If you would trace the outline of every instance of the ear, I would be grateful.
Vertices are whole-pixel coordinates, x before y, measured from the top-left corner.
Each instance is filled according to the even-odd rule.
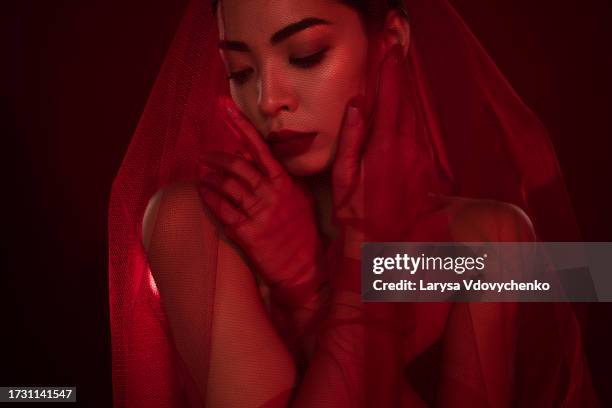
[[[374,41],[369,42],[368,74],[364,94],[365,96],[364,111],[369,124],[378,92],[378,86],[380,79],[380,72],[381,64],[393,47],[400,46],[405,60],[410,46],[410,29],[408,21],[404,14],[397,10],[390,10],[387,14],[383,28],[377,31],[374,37]]]
[[[407,55],[410,44],[410,26],[405,16],[399,11],[394,9],[389,11],[383,28],[382,39],[384,51],[384,54],[395,45],[398,45],[402,47],[404,57]]]

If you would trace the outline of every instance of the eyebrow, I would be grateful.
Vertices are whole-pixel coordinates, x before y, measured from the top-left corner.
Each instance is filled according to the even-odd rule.
[[[327,25],[331,24],[329,21],[319,18],[310,17],[291,24],[278,31],[271,36],[270,43],[273,45],[277,44],[297,33],[311,27],[319,25]],[[220,40],[218,45],[220,49],[230,50],[242,52],[247,52],[250,50],[247,44],[241,41],[224,40]]]

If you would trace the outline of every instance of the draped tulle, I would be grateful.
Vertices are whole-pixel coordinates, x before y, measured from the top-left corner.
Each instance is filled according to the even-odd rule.
[[[290,307],[283,299],[270,298],[261,285],[266,313],[297,367],[298,387],[329,387],[337,399],[304,402],[304,393],[282,394],[257,405],[276,406],[297,397],[290,403],[317,406],[406,406],[418,403],[459,406],[596,406],[581,342],[578,320],[569,304],[459,304],[361,303],[359,261],[342,256],[342,236],[327,245],[321,261],[327,270],[329,301],[309,323],[297,330],[284,309]],[[408,104],[401,114],[411,118],[413,137],[400,141],[393,159],[371,155],[365,162],[365,217],[355,222],[367,241],[454,241],[465,236],[454,233],[446,196],[511,203],[528,214],[538,239],[549,241],[579,240],[575,220],[552,147],[543,125],[519,98],[452,7],[444,0],[407,0],[406,7],[413,37],[405,67],[409,81],[400,85]],[[202,150],[234,150],[242,145],[220,118],[216,100],[229,93],[217,47],[217,28],[208,1],[195,0],[188,6],[112,188],[109,212],[109,270],[114,407],[195,407],[207,400],[209,370],[193,373],[185,356],[198,360],[201,367],[211,367],[212,334],[217,292],[217,276],[209,273],[183,285],[186,299],[195,285],[200,288],[194,338],[176,338],[167,316],[168,309],[182,307],[164,301],[142,245],[142,221],[148,201],[160,188],[177,183],[197,183],[199,172],[196,162]],[[225,253],[217,232],[212,229],[197,261],[179,257],[162,262],[196,262],[203,270],[216,271]],[[181,225],[180,235],[169,225],[156,227],[155,235],[185,240],[203,233],[197,226]],[[484,229],[483,239],[523,241],[535,238],[518,227],[516,234],[500,235]],[[335,370],[321,370],[321,376],[306,373],[328,360],[313,359],[312,347],[327,354]],[[386,190],[402,188],[399,201],[381,200]],[[253,366],[253,376],[266,376]]]

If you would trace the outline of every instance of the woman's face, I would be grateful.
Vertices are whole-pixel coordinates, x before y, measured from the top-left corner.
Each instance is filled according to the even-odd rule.
[[[243,112],[252,122],[269,145],[276,158],[295,176],[306,176],[325,170],[333,160],[346,104],[353,97],[365,91],[367,39],[359,14],[353,9],[334,0],[222,0],[217,11],[218,15],[221,56],[227,68],[232,98]]]

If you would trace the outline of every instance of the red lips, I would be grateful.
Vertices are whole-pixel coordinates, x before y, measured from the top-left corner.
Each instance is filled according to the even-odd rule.
[[[303,153],[308,150],[311,145],[314,141],[318,133],[316,132],[300,132],[289,130],[281,130],[277,132],[271,132],[268,136],[268,141],[271,150],[275,156],[286,159],[287,158],[294,157]]]

